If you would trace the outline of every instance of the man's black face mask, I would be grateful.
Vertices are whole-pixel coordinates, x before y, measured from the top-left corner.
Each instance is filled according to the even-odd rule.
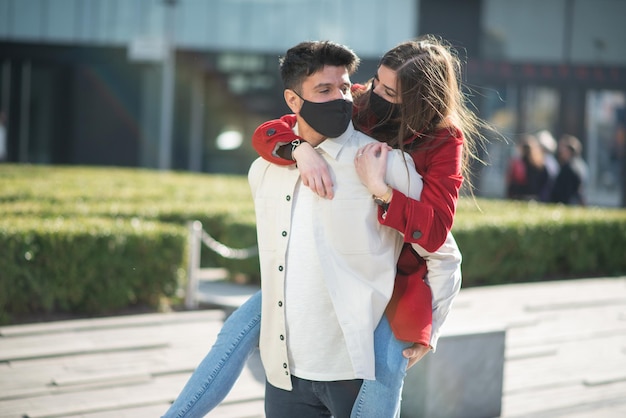
[[[353,102],[342,99],[337,99],[332,101],[319,103],[307,101],[298,94],[298,95],[304,102],[300,111],[300,115],[310,127],[325,137],[336,138],[345,132],[352,118],[352,112]]]

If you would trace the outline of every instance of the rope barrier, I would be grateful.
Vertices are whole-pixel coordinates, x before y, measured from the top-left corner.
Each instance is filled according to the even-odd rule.
[[[202,244],[206,245],[210,250],[227,259],[237,259],[241,260],[253,257],[258,254],[258,248],[254,246],[242,249],[233,249],[221,243],[214,238],[203,229],[200,221],[194,221],[189,224],[189,239],[190,249],[188,269],[188,277],[187,288],[185,296],[185,306],[189,309],[194,309],[198,307],[198,295],[199,278],[203,270],[213,270],[211,269],[204,269],[200,267],[201,251]]]
[[[258,249],[255,245],[246,249],[234,249],[227,246],[219,242],[209,235],[206,231],[202,230],[201,238],[203,243],[212,250],[218,254],[225,258],[234,259],[246,259],[258,254]]]

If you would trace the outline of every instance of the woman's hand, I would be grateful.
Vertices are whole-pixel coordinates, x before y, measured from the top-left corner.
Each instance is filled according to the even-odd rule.
[[[304,142],[294,150],[292,155],[297,164],[303,184],[309,188],[320,197],[330,199],[334,198],[333,184],[327,163],[309,143]]]
[[[387,168],[387,155],[391,147],[384,143],[378,142],[368,144],[359,149],[355,158],[355,165],[357,173],[361,181],[368,189],[371,194],[375,196],[381,196],[386,193],[388,187],[385,181],[385,176]]]
[[[429,352],[431,348],[420,344],[416,343],[412,346],[403,350],[403,357],[410,359],[407,366],[407,370],[413,366],[425,356]]]

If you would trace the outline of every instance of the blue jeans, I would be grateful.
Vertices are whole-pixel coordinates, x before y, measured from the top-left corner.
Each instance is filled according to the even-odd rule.
[[[261,306],[261,292],[259,291],[234,312],[225,322],[212,348],[198,366],[175,401],[162,418],[201,418],[213,409],[225,398],[239,376],[248,358],[258,346],[260,334]],[[376,380],[364,380],[351,414],[351,418],[399,417],[401,392],[408,361],[402,354],[403,349],[409,347],[411,343],[397,340],[393,335],[385,316],[375,330]]]
[[[353,407],[351,418],[379,418],[383,417],[400,418],[400,405],[402,389],[407,370],[408,360],[401,354],[404,349],[410,347],[412,343],[396,339],[390,327],[387,317],[383,316],[374,332],[375,360],[375,368],[376,380],[364,380],[361,389]]]
[[[249,357],[258,346],[260,334],[261,308],[261,291],[258,291],[228,317],[218,335],[215,343],[209,352],[198,366],[175,401],[162,418],[201,418],[217,406],[226,396],[241,373]]]

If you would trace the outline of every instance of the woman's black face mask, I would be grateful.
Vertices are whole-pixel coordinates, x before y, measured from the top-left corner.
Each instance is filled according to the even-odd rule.
[[[374,86],[373,83],[370,89],[369,107],[372,112],[376,117],[380,121],[384,121],[398,118],[400,115],[400,105],[396,103],[392,103],[384,99],[374,92]]]

